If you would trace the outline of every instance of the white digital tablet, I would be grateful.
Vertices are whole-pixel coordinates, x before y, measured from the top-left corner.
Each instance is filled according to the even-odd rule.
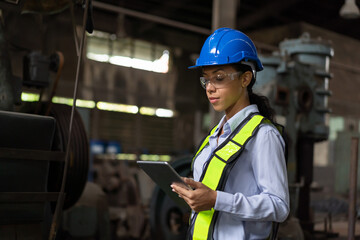
[[[176,183],[182,185],[190,190],[192,190],[190,186],[185,183],[181,178],[181,177],[171,166],[171,165],[166,162],[148,161],[137,161],[137,163],[142,170],[167,194],[172,200],[182,206],[186,205],[185,201],[179,197],[177,193],[173,192],[170,186],[172,183]]]

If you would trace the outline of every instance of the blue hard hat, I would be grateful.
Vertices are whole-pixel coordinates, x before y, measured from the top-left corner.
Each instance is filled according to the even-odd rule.
[[[208,37],[204,44],[200,53],[200,57],[196,60],[196,64],[188,68],[195,68],[205,66],[220,65],[238,63],[242,63],[248,65],[254,66],[256,71],[261,71],[263,67],[258,57],[255,45],[249,37],[240,31],[229,28],[220,28]]]

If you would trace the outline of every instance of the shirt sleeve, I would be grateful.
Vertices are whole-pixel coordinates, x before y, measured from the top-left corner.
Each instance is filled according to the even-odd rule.
[[[285,220],[289,213],[289,199],[287,175],[286,164],[284,156],[284,143],[282,137],[273,127],[265,125],[260,127],[256,136],[246,144],[247,155],[250,159],[251,168],[253,172],[258,191],[257,194],[245,196],[242,192],[230,193],[222,191],[217,191],[217,197],[214,209],[218,211],[228,212],[235,215],[239,220],[250,221],[272,221],[281,222]]]

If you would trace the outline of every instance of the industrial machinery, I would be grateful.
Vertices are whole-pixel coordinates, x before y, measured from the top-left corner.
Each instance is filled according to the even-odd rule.
[[[327,105],[327,98],[331,93],[328,88],[328,82],[331,77],[329,70],[330,59],[333,55],[333,50],[328,42],[321,39],[312,39],[308,33],[304,33],[299,39],[284,40],[279,46],[279,52],[275,52],[272,56],[261,58],[264,65],[264,71],[258,73],[258,82],[254,87],[254,91],[261,93],[269,98],[276,111],[278,120],[285,125],[288,145],[288,174],[291,197],[291,215],[298,218],[303,230],[307,234],[314,234],[314,223],[310,213],[310,188],[313,178],[313,167],[314,143],[328,139],[329,130],[326,124],[326,116],[330,111]]]
[[[0,238],[12,240],[18,235],[31,236],[35,239],[46,239],[49,233],[49,229],[56,203],[59,197],[64,168],[64,163],[70,113],[68,106],[53,106],[51,116],[5,111],[0,111],[0,122],[3,129],[0,134],[0,160],[1,164],[0,179]],[[73,164],[69,167],[65,189],[65,199],[63,209],[67,209],[74,205],[79,198],[81,194],[87,179],[88,163],[88,148],[86,135],[79,115],[77,115],[75,135],[70,146]]]
[[[54,213],[60,199],[62,204],[61,211],[74,205],[80,197],[86,183],[88,170],[88,142],[84,126],[78,112],[75,111],[73,119],[73,129],[70,142],[69,134],[70,119],[72,111],[70,106],[51,104],[51,100],[45,103],[41,102],[33,104],[24,105],[15,109],[14,104],[21,104],[21,82],[28,87],[36,87],[41,91],[50,85],[49,71],[55,71],[60,77],[62,57],[61,53],[50,56],[46,56],[36,53],[25,56],[24,61],[24,79],[18,79],[12,76],[11,65],[2,25],[0,23],[0,97],[0,122],[1,126],[0,137],[0,239],[8,240],[19,239],[49,239],[50,225],[54,218]],[[69,153],[71,164],[66,168],[66,156],[65,152]],[[66,182],[62,184],[65,174]],[[58,229],[59,222],[55,222]]]

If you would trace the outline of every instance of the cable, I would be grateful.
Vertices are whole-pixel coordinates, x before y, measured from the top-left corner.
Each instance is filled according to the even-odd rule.
[[[85,36],[85,28],[87,20],[89,3],[90,0],[86,0],[84,13],[83,17],[82,34],[80,45],[80,53],[78,57],[77,67],[73,97],[73,105],[72,105],[70,121],[69,132],[67,145],[65,158],[65,162],[63,176],[62,183],[57,202],[55,211],[52,222],[50,231],[49,240],[55,240],[57,232],[59,226],[59,222],[61,219],[62,210],[64,202],[65,196],[64,190],[66,181],[67,171],[69,159],[69,154],[72,130],[74,114],[76,106],[77,92],[79,80],[80,65],[81,63],[83,48]]]

